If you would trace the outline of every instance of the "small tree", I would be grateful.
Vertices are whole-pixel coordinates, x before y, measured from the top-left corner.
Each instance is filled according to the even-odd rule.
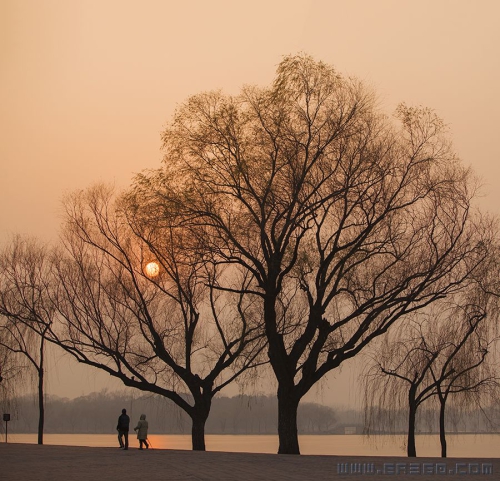
[[[47,249],[35,240],[16,236],[3,250],[0,255],[0,344],[6,349],[20,356],[35,370],[37,379],[37,391],[39,415],[38,432],[38,444],[43,444],[43,437],[45,414],[44,402],[45,350],[47,332],[53,320],[54,310],[51,305],[48,293],[48,284],[50,277],[50,260]]]
[[[367,404],[368,424],[376,423],[377,413],[391,413],[397,408],[406,406],[408,414],[407,423],[407,453],[411,458],[416,456],[415,432],[418,408],[430,398],[437,397],[439,404],[439,427],[442,457],[446,457],[445,410],[448,399],[451,394],[476,394],[497,382],[486,361],[489,346],[493,341],[485,335],[486,312],[477,306],[452,306],[448,303],[440,302],[441,306],[430,313],[422,314],[405,323],[384,338],[379,348],[373,356],[374,362],[367,371],[365,388]]]
[[[447,457],[445,412],[448,400],[452,396],[457,406],[464,405],[468,411],[473,405],[483,411],[483,399],[494,397],[498,392],[500,378],[497,368],[497,362],[494,355],[498,340],[498,297],[484,289],[485,285],[497,270],[497,251],[495,243],[488,246],[489,256],[474,274],[473,280],[464,295],[469,304],[457,310],[457,315],[450,317],[443,328],[449,332],[448,336],[455,336],[445,356],[440,356],[440,363],[434,363],[430,371],[432,382],[435,386],[435,394],[439,404],[439,426],[441,450],[441,457]],[[456,324],[462,324],[461,330],[457,329]]]

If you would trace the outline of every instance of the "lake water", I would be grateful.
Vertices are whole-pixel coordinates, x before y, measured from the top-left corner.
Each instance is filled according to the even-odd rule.
[[[301,435],[299,439],[301,453],[307,455],[384,456],[406,456],[404,436],[387,435],[383,436],[343,435]],[[451,434],[447,436],[449,457],[482,458],[493,458],[500,457],[500,434]],[[206,435],[206,446],[208,451],[276,453],[278,449],[278,439],[276,435]],[[44,434],[44,444],[55,445],[87,446],[98,447],[118,447],[117,435],[112,434]],[[187,435],[159,435],[153,434],[148,437],[153,448],[162,449],[191,450],[191,437]],[[439,439],[437,435],[417,435],[417,456],[440,457]],[[8,442],[17,443],[37,443],[37,434],[8,434]],[[139,447],[135,434],[131,434],[129,440],[131,447]]]

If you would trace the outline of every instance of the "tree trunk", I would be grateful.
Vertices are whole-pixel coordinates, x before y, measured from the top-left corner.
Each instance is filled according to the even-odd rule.
[[[198,451],[206,451],[205,442],[205,426],[210,412],[211,404],[211,397],[207,395],[195,395],[195,403],[191,412],[192,426],[192,449]]]
[[[38,444],[43,445],[44,419],[44,338],[42,335],[41,339],[40,350],[40,362],[38,372],[38,398],[39,412],[38,435]]]
[[[415,427],[416,420],[417,404],[414,397],[413,389],[410,389],[409,398],[409,409],[408,424],[407,447],[407,453],[408,457],[416,457]]]
[[[447,448],[445,428],[445,398],[440,399],[440,406],[439,423],[440,433],[441,453],[441,457],[446,458],[447,456]]]
[[[297,421],[298,401],[293,394],[293,390],[280,387],[278,389],[278,424],[279,446],[278,454],[300,454],[298,439]]]
[[[198,415],[192,416],[192,449],[198,451],[206,451],[205,442],[205,426],[207,417],[205,417]]]
[[[283,341],[283,337],[277,333],[276,314],[275,306],[276,297],[273,293],[264,297],[264,317],[268,342],[268,350],[269,360],[277,380],[278,384],[278,389],[277,393],[278,401],[278,418],[279,454],[300,454],[298,439],[297,422],[297,414],[299,399],[294,394],[294,384],[293,375],[289,374],[295,372],[295,366],[291,365]],[[269,274],[269,285],[276,286],[276,277]]]

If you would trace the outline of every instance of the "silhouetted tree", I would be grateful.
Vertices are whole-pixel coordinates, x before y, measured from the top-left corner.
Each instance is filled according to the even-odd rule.
[[[500,385],[500,375],[495,354],[498,341],[498,295],[492,295],[485,287],[493,277],[497,284],[498,266],[498,252],[496,243],[487,246],[489,256],[475,273],[468,289],[464,294],[465,299],[471,304],[459,309],[456,316],[450,317],[446,326],[449,337],[454,336],[452,343],[457,348],[453,349],[448,348],[448,356],[440,356],[442,362],[433,364],[430,373],[436,388],[435,392],[439,405],[439,426],[441,450],[441,457],[447,457],[445,412],[448,400],[452,395],[456,408],[464,407],[469,411],[473,405],[482,411],[485,399],[488,401],[497,398]],[[457,332],[457,323],[463,327]],[[460,339],[465,340],[460,345]]]
[[[449,395],[468,394],[468,399],[483,392],[489,387],[497,384],[497,379],[486,359],[490,347],[496,340],[490,336],[486,320],[487,313],[477,305],[453,306],[442,301],[433,312],[421,313],[409,321],[402,323],[399,328],[386,336],[374,355],[374,362],[368,369],[365,385],[369,425],[377,421],[377,417],[384,409],[386,413],[394,413],[399,408],[407,406],[407,453],[411,458],[416,456],[415,432],[418,408],[426,401],[434,397],[438,399],[439,407],[439,427],[442,457],[446,457],[445,410]]]
[[[54,277],[58,290],[53,299],[60,321],[50,327],[50,339],[80,362],[100,369],[119,379],[127,386],[158,394],[172,400],[189,415],[192,421],[192,449],[205,450],[205,426],[214,396],[248,369],[262,363],[259,356],[265,344],[262,334],[262,316],[253,301],[239,294],[248,283],[247,276],[232,276],[235,293],[222,293],[214,289],[223,273],[207,262],[198,249],[198,239],[172,217],[163,219],[151,211],[144,211],[134,197],[116,197],[112,188],[97,186],[68,197],[65,202],[66,214],[62,237],[64,248],[54,257]]]
[[[402,105],[397,110],[398,127],[377,110],[373,95],[356,79],[344,78],[332,68],[305,55],[286,57],[278,66],[276,78],[270,88],[245,87],[237,97],[211,92],[193,96],[180,107],[163,135],[164,167],[137,177],[134,194],[164,223],[172,216],[198,238],[200,252],[210,255],[214,269],[229,269],[249,281],[239,289],[231,283],[231,276],[221,277],[216,287],[221,292],[240,292],[247,298],[258,299],[262,309],[270,363],[277,380],[279,453],[299,453],[297,430],[297,410],[300,400],[324,375],[358,353],[402,316],[423,308],[457,288],[485,254],[479,247],[483,231],[472,224],[469,212],[475,189],[470,173],[460,165],[450,147],[443,122],[430,110]]]
[[[39,417],[38,428],[38,444],[43,444],[43,436],[45,416],[44,399],[45,349],[47,331],[53,320],[54,310],[50,303],[48,288],[50,280],[50,256],[47,248],[33,239],[16,236],[4,248],[0,254],[0,344],[6,349],[21,356],[36,373]]]

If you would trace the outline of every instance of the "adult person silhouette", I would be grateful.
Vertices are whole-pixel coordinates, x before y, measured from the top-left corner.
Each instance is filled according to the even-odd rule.
[[[118,434],[118,439],[120,444],[120,448],[123,448],[124,450],[128,450],[128,435],[130,422],[130,418],[126,413],[126,409],[122,409],[122,413],[119,417],[117,426]]]
[[[138,422],[137,426],[133,429],[137,431],[137,437],[139,441],[140,445],[139,449],[142,450],[143,448],[143,444],[145,445],[146,449],[149,449],[149,445],[147,441],[148,423],[148,421],[146,421],[146,416],[145,414],[141,414],[140,419]]]

